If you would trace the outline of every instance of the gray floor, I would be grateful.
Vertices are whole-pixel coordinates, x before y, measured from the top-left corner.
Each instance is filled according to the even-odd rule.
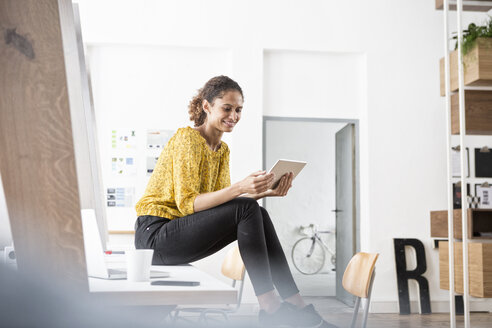
[[[259,327],[257,320],[257,314],[252,314],[250,315],[230,315],[228,323],[225,323],[223,319],[219,316],[211,316],[208,324],[197,324],[197,317],[188,316],[182,321],[175,325],[177,327],[250,327]],[[338,317],[347,317],[347,327],[350,322],[351,316],[353,309],[338,301],[334,297],[318,296],[306,296],[304,298],[307,303],[312,303],[318,311],[326,320],[330,322],[331,318]]]
[[[293,272],[293,276],[299,289],[304,297],[311,296],[336,296],[336,280],[335,282],[336,275],[334,271],[313,275],[303,275],[299,273]]]

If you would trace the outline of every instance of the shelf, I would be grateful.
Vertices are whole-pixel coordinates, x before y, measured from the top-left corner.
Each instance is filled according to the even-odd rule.
[[[463,0],[463,11],[467,11],[486,12],[492,9],[492,1],[480,0],[471,1]],[[435,0],[435,5],[437,10],[442,10],[443,8],[443,0]],[[456,7],[457,1],[448,1],[449,7],[449,9],[455,11]]]
[[[465,86],[492,86],[492,38],[477,38],[474,47],[463,57],[464,67],[464,82]],[[457,91],[459,87],[458,82],[458,52],[455,50],[449,54],[450,62],[450,91]],[[445,96],[444,62],[444,58],[440,58],[440,90],[441,96]]]
[[[466,133],[468,135],[492,135],[492,91],[485,91],[465,90],[465,111]],[[459,95],[454,93],[451,97],[451,132],[454,136],[460,133],[459,118]]]
[[[487,298],[492,297],[492,244],[488,243],[468,243],[469,283],[469,294],[474,297]],[[439,267],[440,289],[449,290],[449,266],[448,241],[439,241]],[[463,294],[463,250],[461,242],[455,242],[454,247],[454,256],[455,292],[459,294]]]
[[[468,239],[492,239],[492,209],[474,209],[468,208]],[[448,210],[443,211],[431,211],[430,215],[431,217],[431,238],[448,238],[448,229],[447,218]],[[454,238],[458,239],[462,239],[462,230],[461,209],[453,209],[454,225]]]

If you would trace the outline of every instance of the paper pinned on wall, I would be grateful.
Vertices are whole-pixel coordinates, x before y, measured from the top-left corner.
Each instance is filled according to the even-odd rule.
[[[456,147],[452,147],[451,161],[452,171],[452,177],[461,177],[461,162],[460,147],[458,146]],[[466,165],[465,169],[466,177],[470,176],[469,154],[469,150],[470,149],[466,148],[466,157],[465,159]]]
[[[162,150],[165,146],[171,137],[174,135],[175,131],[171,130],[148,130],[147,133],[147,149],[155,149]]]
[[[111,148],[120,150],[131,149],[136,149],[137,142],[136,141],[136,134],[135,130],[120,129],[116,130],[117,129],[111,131]]]
[[[148,176],[152,174],[159,157],[147,156],[147,162],[146,160],[147,166],[147,174]]]
[[[152,130],[147,130],[147,148],[146,171],[148,177],[152,174],[160,154],[166,145],[170,138],[174,135],[175,131],[173,130],[159,130],[156,129]]]
[[[125,176],[129,176],[137,174],[136,173],[136,167],[135,158],[133,157],[112,157],[111,160],[111,171],[113,175]]]
[[[488,178],[492,177],[492,153],[489,148],[486,146],[481,148],[475,148],[475,175],[478,179],[478,177],[483,177]]]
[[[134,207],[134,187],[111,187],[107,189],[107,207]]]
[[[479,208],[490,209],[492,209],[492,185],[485,186],[482,184],[478,184],[476,185],[475,186],[475,194],[477,198],[478,196],[480,200],[479,204]]]

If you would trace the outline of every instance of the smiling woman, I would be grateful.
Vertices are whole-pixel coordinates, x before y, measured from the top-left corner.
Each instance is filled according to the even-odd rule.
[[[136,206],[138,218],[135,225],[135,248],[154,248],[153,264],[175,265],[197,261],[214,253],[237,239],[240,253],[250,277],[261,308],[259,319],[261,323],[270,326],[318,327],[324,322],[312,305],[305,304],[294,281],[269,214],[256,200],[268,196],[285,196],[290,188],[293,177],[292,172],[285,174],[276,188],[271,188],[274,176],[263,171],[257,171],[231,186],[229,168],[229,147],[221,140],[224,132],[231,132],[240,119],[244,99],[242,90],[236,82],[225,76],[211,78],[190,102],[189,108],[190,120],[194,121],[194,128],[188,127],[179,129],[169,141],[159,158],[144,194]],[[278,299],[275,288],[284,301]]]
[[[202,126],[210,111],[210,107],[214,107],[214,101],[220,102],[214,108],[222,108],[224,112],[229,112],[234,109],[238,112],[238,116],[236,122],[240,119],[240,115],[242,108],[242,104],[244,100],[244,96],[241,88],[235,81],[225,76],[218,76],[209,80],[204,87],[198,90],[198,94],[190,101],[189,108],[190,120],[194,121],[196,127]],[[206,104],[207,109],[203,109]],[[231,99],[223,98],[226,96]]]

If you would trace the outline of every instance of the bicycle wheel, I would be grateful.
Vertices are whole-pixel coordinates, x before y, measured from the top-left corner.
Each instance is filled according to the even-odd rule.
[[[291,255],[292,261],[296,269],[303,274],[310,275],[318,273],[323,267],[325,262],[325,252],[322,245],[320,245],[318,241],[311,237],[304,237],[297,241],[294,245],[292,249]]]

